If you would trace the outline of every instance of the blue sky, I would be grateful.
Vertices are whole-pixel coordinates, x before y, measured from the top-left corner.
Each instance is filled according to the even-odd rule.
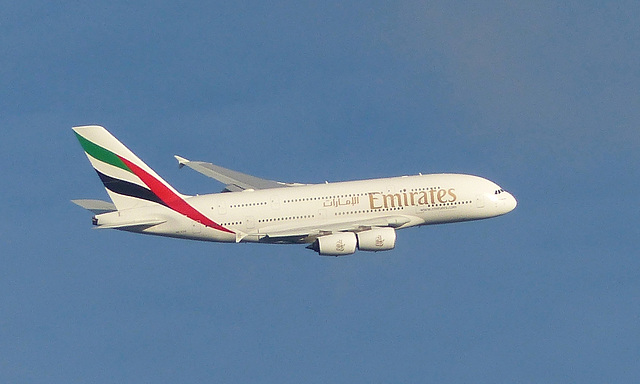
[[[640,151],[640,35],[638,2],[435,2],[208,2],[197,4],[164,2],[24,2],[0,4],[0,83],[2,210],[0,225],[0,382],[117,382],[482,382],[637,382],[640,378],[640,284],[638,187]],[[519,207],[507,216],[479,222],[401,230],[395,251],[325,259],[301,246],[232,245],[183,241],[91,229],[90,214],[68,202],[74,198],[107,198],[72,133],[71,125],[103,124],[182,193],[203,193],[220,191],[221,185],[187,169],[179,170],[172,154],[208,161],[269,179],[312,183],[433,172],[461,172],[487,176],[519,199]]]

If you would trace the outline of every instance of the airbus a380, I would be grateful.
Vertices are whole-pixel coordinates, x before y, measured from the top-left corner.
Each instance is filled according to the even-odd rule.
[[[179,193],[102,126],[80,126],[73,129],[90,162],[100,177],[112,202],[96,200],[71,200],[94,213],[93,224],[98,228],[106,228],[146,234],[207,241],[235,243],[244,242],[285,244],[300,243],[322,255],[339,256],[353,254],[358,249],[364,251],[380,251],[394,249],[396,241],[396,230],[416,226],[477,220],[503,215],[513,210],[517,204],[516,199],[496,184],[481,177],[462,174],[429,174],[321,184],[284,183],[259,178],[200,161],[191,161],[175,155],[180,167],[186,166],[226,184],[222,193],[190,196]]]

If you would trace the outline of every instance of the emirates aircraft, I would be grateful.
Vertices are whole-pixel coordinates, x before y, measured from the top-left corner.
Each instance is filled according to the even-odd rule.
[[[484,178],[462,174],[429,174],[321,184],[286,183],[262,179],[201,161],[191,161],[175,155],[180,167],[186,166],[227,185],[221,193],[190,196],[179,193],[103,127],[97,126],[80,126],[73,129],[89,160],[103,183],[112,202],[96,200],[72,200],[78,205],[94,213],[93,224],[98,228],[205,241],[236,243],[243,242],[289,244],[306,244],[321,255],[339,256],[352,254],[358,249],[364,251],[380,251],[394,249],[396,241],[396,230],[416,226],[477,220],[499,216],[512,211],[517,205],[516,199],[498,185]]]

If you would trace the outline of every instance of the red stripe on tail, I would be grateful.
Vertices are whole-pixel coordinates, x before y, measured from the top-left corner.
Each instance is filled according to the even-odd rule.
[[[136,176],[138,176],[150,189],[157,196],[171,209],[191,219],[204,225],[215,229],[221,231],[234,234],[234,232],[216,223],[191,206],[183,199],[175,193],[163,183],[133,163],[122,157],[118,156]]]

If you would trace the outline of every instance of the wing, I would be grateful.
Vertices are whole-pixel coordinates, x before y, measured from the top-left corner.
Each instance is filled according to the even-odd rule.
[[[287,183],[263,179],[253,176],[218,166],[210,163],[199,161],[191,161],[182,157],[175,155],[180,167],[186,166],[204,175],[219,181],[226,185],[224,192],[232,192],[250,189],[256,190],[261,189],[278,188],[305,185],[297,183]]]
[[[368,230],[375,227],[388,227],[397,228],[412,221],[408,217],[402,216],[385,216],[367,220],[337,222],[325,224],[320,226],[300,227],[274,226],[261,229],[259,234],[251,234],[261,236],[261,241],[265,242],[282,243],[301,243],[310,242],[317,237],[339,232],[358,232]]]

